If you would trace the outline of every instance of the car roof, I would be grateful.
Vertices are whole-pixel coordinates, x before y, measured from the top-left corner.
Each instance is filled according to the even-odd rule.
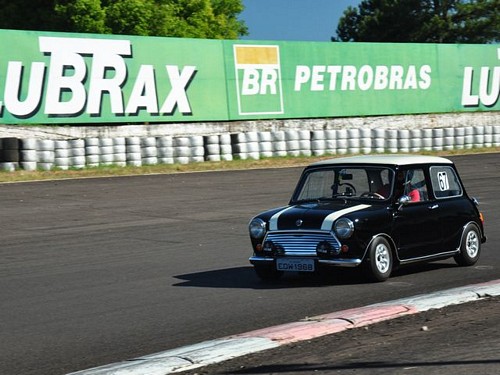
[[[348,157],[335,158],[321,161],[312,164],[309,166],[318,166],[346,164],[360,164],[383,165],[401,165],[428,164],[453,164],[453,162],[448,159],[441,157],[421,155],[388,154],[383,154],[381,155],[364,155]]]

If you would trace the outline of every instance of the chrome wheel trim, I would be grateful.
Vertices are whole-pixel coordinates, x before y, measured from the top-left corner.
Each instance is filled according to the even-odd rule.
[[[375,265],[378,271],[383,274],[384,273],[388,272],[390,268],[391,260],[390,255],[390,251],[386,245],[384,244],[378,244],[375,249]]]
[[[465,245],[465,249],[467,253],[467,254],[470,258],[474,258],[478,255],[479,249],[479,239],[477,233],[473,230],[472,230],[467,233]]]

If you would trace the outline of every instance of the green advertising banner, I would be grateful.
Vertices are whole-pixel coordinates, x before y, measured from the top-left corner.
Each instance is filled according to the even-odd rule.
[[[224,64],[221,41],[206,40],[121,36],[49,33],[0,30],[0,123],[50,123],[163,122],[227,120],[227,104]]]
[[[459,45],[425,44],[281,42],[229,41],[38,32],[0,30],[0,123],[33,123],[40,124],[63,123],[154,123],[214,121],[253,119],[339,117],[500,110],[500,45]]]
[[[494,45],[385,44],[381,43],[293,43],[259,44],[248,42],[225,46],[226,64],[235,70],[228,69],[228,82],[236,91],[230,99],[230,118],[258,118],[263,116],[286,118],[335,117],[380,115],[499,110],[500,70],[500,46]]]

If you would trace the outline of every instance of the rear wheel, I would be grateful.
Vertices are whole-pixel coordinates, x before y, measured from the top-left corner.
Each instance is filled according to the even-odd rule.
[[[367,275],[371,281],[384,281],[389,278],[393,268],[393,258],[391,248],[388,242],[385,238],[379,237],[372,242],[368,251],[368,257],[366,260],[366,267]]]
[[[479,230],[475,224],[469,224],[466,228],[462,237],[462,242],[460,247],[460,251],[454,258],[457,264],[461,266],[470,266],[475,264],[478,260],[480,255],[481,247],[481,238]]]
[[[278,280],[282,277],[283,273],[283,271],[279,271],[274,268],[275,267],[270,266],[254,265],[254,269],[257,275],[261,280],[266,281],[274,281]]]

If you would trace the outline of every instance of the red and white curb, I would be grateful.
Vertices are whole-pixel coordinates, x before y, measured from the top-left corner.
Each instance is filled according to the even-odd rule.
[[[281,325],[200,343],[137,358],[130,360],[76,372],[68,375],[164,375],[193,369],[292,343],[315,338],[375,323],[446,306],[469,302],[492,296],[500,296],[500,279],[473,285],[371,305],[364,307],[340,311],[308,318],[300,321]]]

